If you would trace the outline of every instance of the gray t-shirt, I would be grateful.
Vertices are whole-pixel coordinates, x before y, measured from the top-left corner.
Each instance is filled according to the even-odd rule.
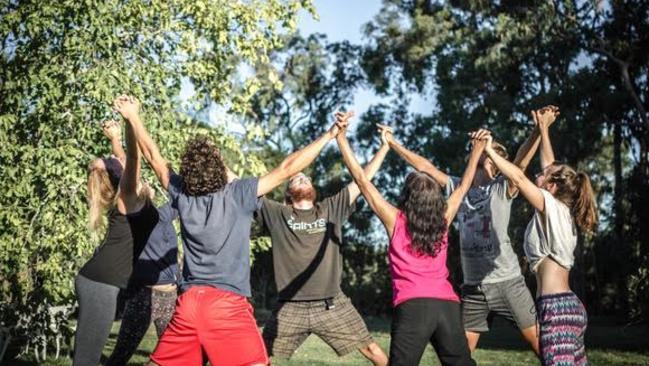
[[[303,210],[263,198],[257,216],[271,234],[274,270],[279,299],[286,301],[308,301],[332,298],[339,294],[342,271],[342,260],[341,249],[343,224],[355,209],[355,204],[350,202],[349,188],[344,188],[340,192],[317,203],[311,209]]]
[[[461,260],[464,280],[464,284],[473,285],[503,282],[521,276],[520,266],[508,235],[508,227],[510,218],[512,199],[507,197],[507,187],[508,183],[505,177],[500,176],[486,185],[470,188],[457,213],[457,226],[460,236]],[[448,183],[446,187],[446,194],[450,195],[460,182],[460,177],[449,177]]]
[[[569,270],[574,265],[574,253],[577,243],[577,230],[569,208],[563,203],[552,196],[552,194],[545,190],[541,190],[544,197],[545,207],[545,212],[541,213],[537,211],[527,227],[525,235],[525,242],[524,249],[533,272],[537,271],[539,265],[545,257],[549,257],[563,267]]]
[[[182,178],[174,173],[170,178],[168,189],[173,207],[178,210],[184,254],[183,278],[180,286],[184,290],[193,285],[208,285],[236,293],[247,297],[251,296],[250,283],[250,262],[249,258],[250,230],[254,212],[257,208],[257,194],[258,178],[252,178],[233,181],[217,192],[199,196],[191,196],[184,193],[182,187]]]

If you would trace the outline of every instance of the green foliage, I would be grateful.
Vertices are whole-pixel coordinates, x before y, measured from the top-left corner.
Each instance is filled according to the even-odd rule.
[[[89,240],[85,194],[86,167],[92,157],[108,154],[109,146],[101,137],[99,122],[112,117],[110,106],[112,99],[124,91],[142,100],[145,122],[166,158],[176,163],[187,138],[194,133],[210,134],[222,148],[230,165],[238,174],[257,174],[265,169],[263,161],[246,147],[245,141],[226,135],[222,129],[197,122],[181,111],[202,108],[210,102],[218,103],[235,112],[244,110],[261,79],[250,76],[247,80],[238,76],[237,69],[241,64],[262,65],[269,61],[269,52],[282,45],[284,34],[294,31],[298,10],[314,11],[310,0],[239,1],[221,0],[173,0],[47,1],[29,2],[5,0],[0,3],[0,145],[0,184],[3,188],[0,200],[0,322],[15,328],[14,334],[32,344],[46,345],[49,337],[61,331],[61,318],[50,322],[47,309],[57,305],[74,305],[73,279],[81,264],[88,259],[97,243]],[[192,82],[196,93],[187,105],[181,105],[179,94],[182,81]]]
[[[648,250],[642,219],[646,219],[649,200],[645,187],[649,177],[649,123],[648,119],[649,95],[646,76],[649,71],[649,4],[641,1],[608,2],[594,1],[514,2],[446,2],[385,0],[382,10],[365,28],[369,39],[364,48],[363,69],[379,94],[402,96],[415,92],[434,97],[438,104],[429,114],[415,115],[404,113],[406,101],[392,106],[379,106],[369,113],[370,122],[389,116],[398,121],[397,137],[414,150],[428,157],[442,168],[458,175],[463,170],[467,131],[486,126],[509,148],[510,156],[531,130],[528,111],[551,103],[561,107],[561,117],[551,132],[557,157],[589,173],[597,190],[602,222],[598,238],[584,241],[578,253],[578,266],[573,272],[576,291],[587,300],[587,306],[597,312],[629,314],[647,308],[642,295],[646,288],[634,285],[630,294],[628,281],[642,275],[642,254]],[[514,207],[510,228],[514,244],[522,243],[523,229],[530,216],[529,206],[517,203]],[[396,176],[402,168],[388,160],[388,176]],[[619,138],[613,138],[613,130],[618,130]]]
[[[647,314],[647,287],[642,285],[648,247],[646,223],[649,218],[649,195],[646,188],[649,180],[649,125],[647,121],[649,56],[649,4],[641,1],[610,2],[588,1],[521,2],[384,0],[382,10],[364,27],[367,38],[361,45],[328,43],[322,36],[297,37],[271,59],[284,67],[278,76],[281,84],[263,85],[253,99],[247,118],[267,128],[270,145],[263,154],[272,159],[306,143],[327,125],[326,120],[337,104],[348,105],[352,91],[369,84],[385,103],[372,106],[354,125],[353,143],[360,160],[368,161],[377,145],[375,122],[388,122],[396,128],[396,137],[408,147],[430,159],[443,170],[458,176],[464,170],[468,131],[487,126],[508,149],[511,157],[533,128],[528,111],[551,103],[561,107],[561,116],[551,131],[557,157],[589,173],[597,191],[602,221],[596,238],[583,238],[573,275],[573,286],[594,314]],[[370,212],[362,207],[351,219],[345,237],[352,247],[345,253],[347,290],[356,301],[371,294],[363,289],[363,278],[380,274],[373,265],[379,258],[370,257],[363,246],[386,242],[385,234]],[[323,196],[333,193],[350,180],[335,148],[327,149],[311,170]],[[374,181],[388,198],[395,200],[407,171],[404,162],[391,153]],[[514,204],[509,233],[521,259],[524,229],[532,213],[526,201],[519,199]],[[416,93],[436,102],[429,110],[410,114],[410,101]],[[449,265],[454,280],[461,281],[458,254],[451,245]],[[382,304],[382,289],[372,299],[371,304]],[[528,172],[533,174],[538,167],[532,163]],[[358,264],[367,259],[367,267]]]
[[[586,337],[589,365],[600,366],[632,366],[649,365],[649,356],[646,352],[649,342],[646,337],[646,327],[638,326],[621,327],[613,324],[602,324],[596,319],[589,325]],[[480,347],[471,355],[479,365],[499,365],[526,366],[539,364],[538,359],[523,340],[517,328],[495,319],[492,330],[480,337]],[[333,365],[344,366],[363,366],[369,363],[360,352],[352,352],[340,358],[326,343],[316,336],[309,336],[291,359],[273,358],[272,363],[279,366],[329,366]],[[375,342],[387,353],[390,341],[390,319],[375,317],[365,317],[365,321]],[[141,365],[146,363],[157,342],[157,338],[154,327],[151,326],[128,365]],[[20,364],[26,366],[36,365],[45,366],[67,366],[73,364],[69,358],[39,362],[29,355],[20,358]],[[433,348],[428,344],[419,364],[429,366],[440,364]],[[115,322],[110,339],[104,351],[104,355],[108,356],[114,346],[119,324]],[[254,314],[262,325],[270,314],[256,309]]]

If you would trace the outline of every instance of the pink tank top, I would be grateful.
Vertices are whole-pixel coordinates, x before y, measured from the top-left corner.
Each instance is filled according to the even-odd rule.
[[[442,247],[439,253],[435,257],[415,252],[411,246],[411,237],[407,229],[407,219],[403,213],[399,211],[395,225],[388,253],[391,274],[392,278],[393,302],[394,307],[407,300],[415,298],[432,298],[459,302],[459,298],[448,280],[449,272],[446,265],[448,242],[448,232],[444,234],[442,241]]]

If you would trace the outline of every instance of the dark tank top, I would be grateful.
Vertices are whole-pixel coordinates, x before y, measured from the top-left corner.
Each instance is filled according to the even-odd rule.
[[[131,230],[127,216],[121,214],[115,209],[111,209],[108,213],[108,228],[104,239],[95,252],[93,256],[80,270],[80,274],[89,279],[94,281],[112,285],[123,289],[127,288],[133,270],[134,258],[138,258],[142,250],[142,245],[134,246],[134,242]]]

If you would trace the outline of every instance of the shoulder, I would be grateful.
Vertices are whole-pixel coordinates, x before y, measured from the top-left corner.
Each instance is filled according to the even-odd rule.
[[[260,197],[259,200],[259,207],[265,210],[279,210],[286,206],[284,204],[274,200],[264,197]]]
[[[171,202],[167,202],[162,205],[156,208],[160,216],[161,221],[173,221],[174,218],[178,216],[177,211],[177,210],[172,207]]]
[[[141,209],[135,212],[130,213],[126,215],[129,221],[133,222],[158,221],[160,214],[158,210],[152,202],[147,200],[144,204]]]
[[[557,198],[550,192],[544,189],[540,189],[544,199],[546,207],[546,209],[549,207],[557,210],[570,212],[570,208],[564,202]]]
[[[258,177],[252,177],[248,178],[236,179],[229,183],[223,188],[226,190],[243,190],[245,191],[253,189],[256,191],[258,185],[259,179]]]

